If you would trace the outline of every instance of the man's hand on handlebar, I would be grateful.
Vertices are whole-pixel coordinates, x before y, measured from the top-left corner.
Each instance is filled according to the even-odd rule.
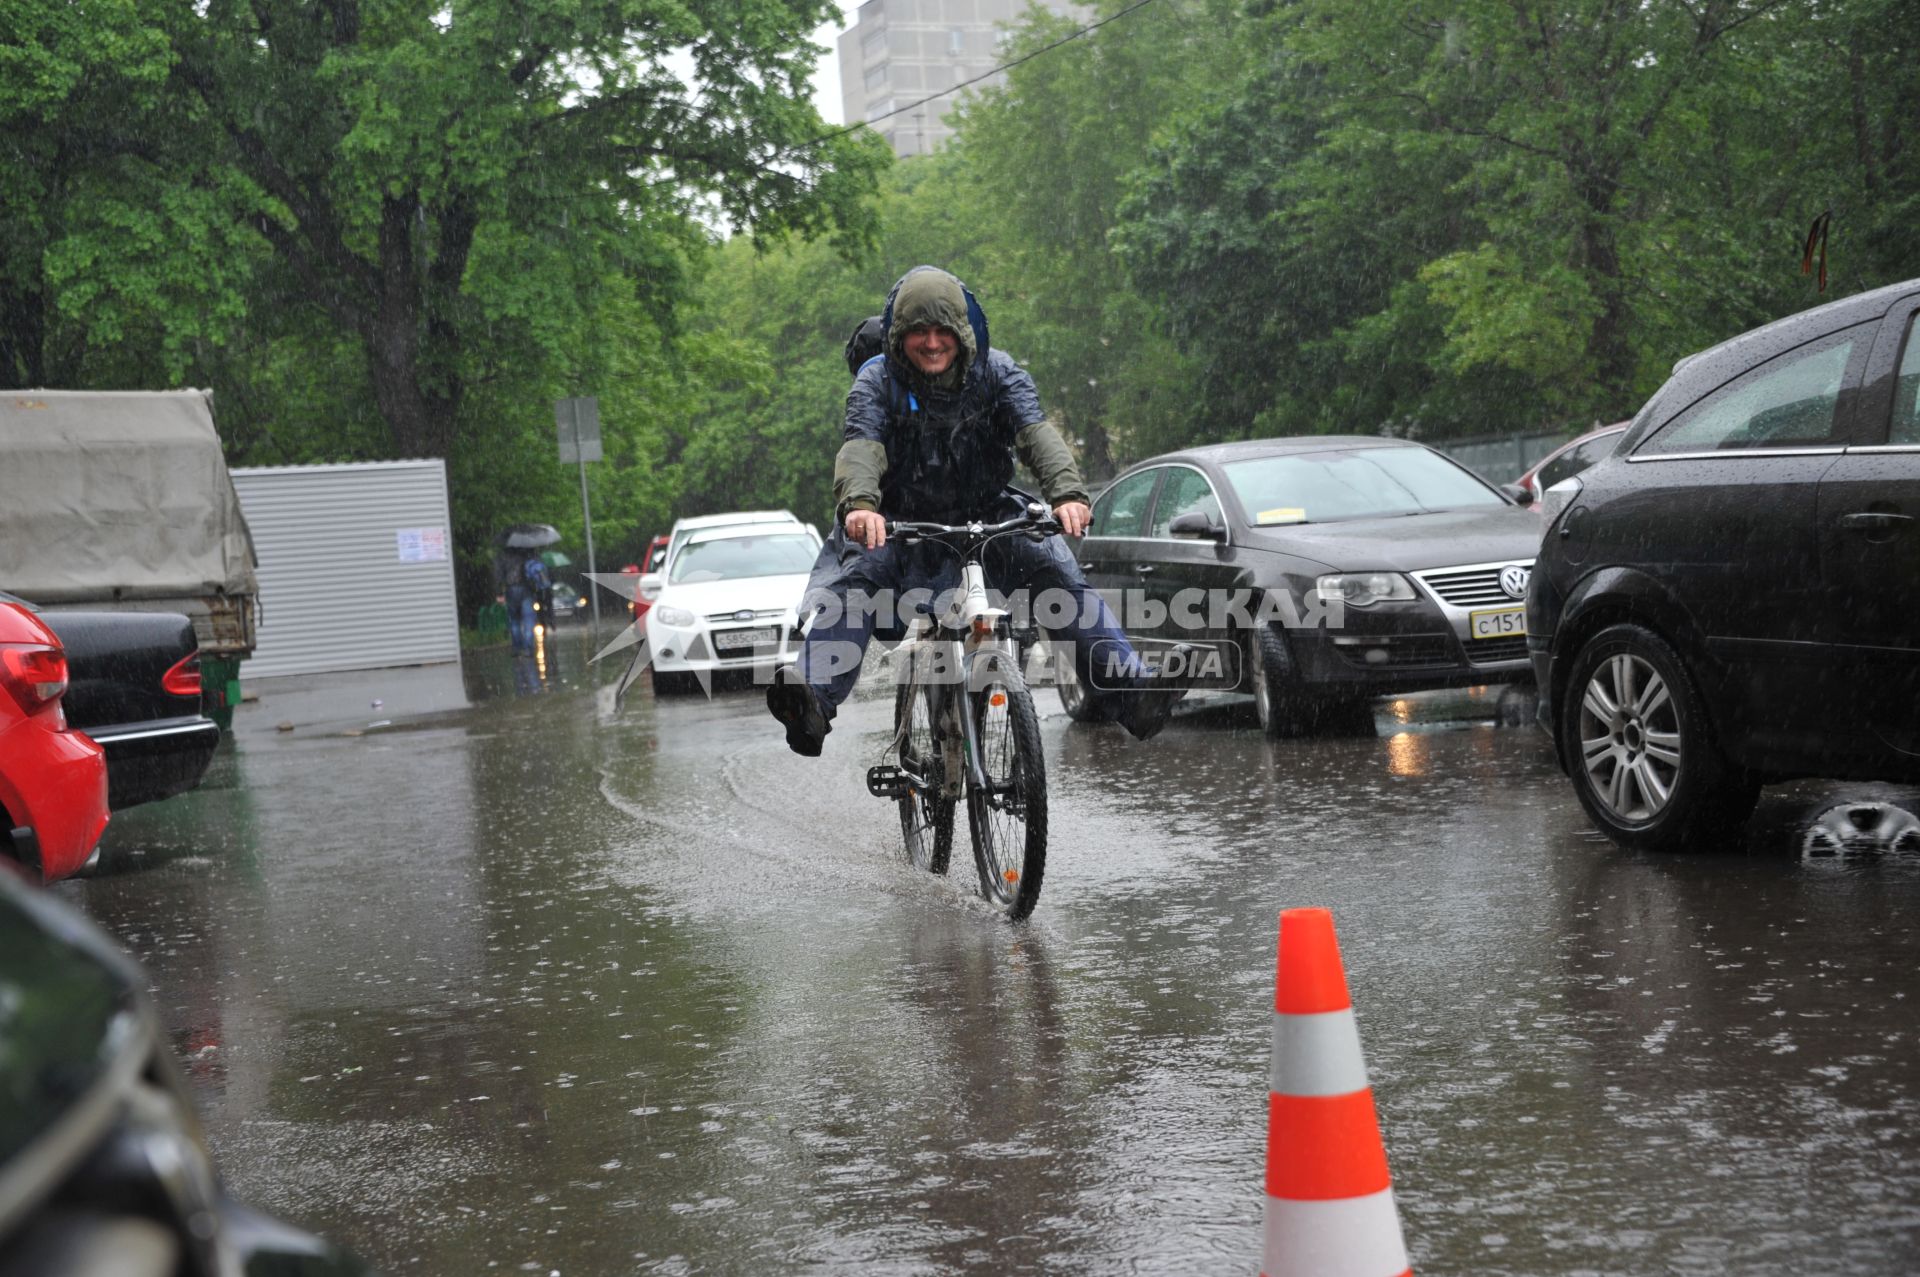
[[[1063,534],[1070,537],[1078,537],[1086,531],[1091,521],[1091,511],[1086,503],[1075,501],[1067,501],[1054,506],[1053,515],[1060,525]]]
[[[877,512],[861,510],[851,510],[845,518],[845,527],[849,537],[869,550],[876,549],[885,544],[887,538],[886,519]]]

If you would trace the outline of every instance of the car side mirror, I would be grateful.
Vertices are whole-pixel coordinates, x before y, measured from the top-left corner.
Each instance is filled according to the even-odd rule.
[[[1207,514],[1195,511],[1175,516],[1168,525],[1169,534],[1176,537],[1225,541],[1225,527],[1215,523]]]
[[[1511,498],[1519,505],[1523,507],[1531,506],[1534,502],[1534,495],[1531,489],[1521,484],[1502,484],[1501,491]]]
[[[663,575],[658,573],[646,573],[641,575],[636,590],[636,598],[650,603],[657,600],[666,583]]]

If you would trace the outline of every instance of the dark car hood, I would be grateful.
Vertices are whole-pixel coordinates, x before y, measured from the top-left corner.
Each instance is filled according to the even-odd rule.
[[[1529,560],[1538,553],[1543,532],[1540,517],[1525,508],[1510,506],[1480,510],[1445,511],[1384,518],[1273,526],[1250,530],[1248,545],[1298,555],[1344,571],[1372,570],[1415,571],[1456,565]]]

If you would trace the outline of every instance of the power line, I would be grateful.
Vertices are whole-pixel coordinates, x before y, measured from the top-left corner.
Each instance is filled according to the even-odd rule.
[[[1132,4],[1104,18],[1076,30],[1061,38],[1005,63],[1000,64],[977,76],[946,89],[871,118],[812,139],[809,145],[818,144],[848,134],[899,114],[914,110],[931,102],[948,96],[1042,55],[1143,8],[1154,0],[1136,0]]]

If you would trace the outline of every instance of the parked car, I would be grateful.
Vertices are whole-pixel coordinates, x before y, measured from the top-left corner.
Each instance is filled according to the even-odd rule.
[[[184,793],[199,784],[218,746],[221,730],[202,711],[200,653],[192,621],[181,613],[38,609],[39,619],[58,636],[66,655],[71,680],[63,702],[68,722],[104,748],[107,762],[110,806],[118,810]]]
[[[536,621],[540,624],[583,616],[588,607],[585,595],[572,583],[564,581],[555,581],[543,598],[536,602]],[[550,605],[551,619],[547,614]]]
[[[1629,422],[1616,422],[1584,433],[1555,449],[1516,481],[1517,486],[1527,492],[1527,499],[1538,512],[1543,492],[1554,484],[1583,472],[1610,454],[1626,431]]]
[[[1192,686],[1253,692],[1261,726],[1273,736],[1307,731],[1329,715],[1375,695],[1447,686],[1528,679],[1522,600],[1541,531],[1538,519],[1505,494],[1439,452],[1416,443],[1383,438],[1317,436],[1213,445],[1152,458],[1119,475],[1093,502],[1093,526],[1076,551],[1090,582],[1114,604],[1128,633],[1145,652],[1180,642],[1223,655],[1216,677],[1190,680]],[[1088,717],[1085,694],[1069,670],[1055,670],[1063,705],[1076,718]],[[1201,624],[1184,624],[1174,603],[1188,591],[1204,592],[1209,604]],[[1253,600],[1253,616],[1220,614],[1213,600],[1237,595]],[[1283,601],[1301,624],[1280,623],[1261,607]]]
[[[1920,781],[1920,342],[1913,337],[1920,279],[1837,301],[1748,332],[1682,363],[1637,415],[1615,453],[1586,472],[1547,489],[1546,537],[1528,604],[1529,645],[1541,689],[1540,710],[1583,807],[1599,828],[1623,845],[1678,849],[1744,824],[1762,785],[1799,777]]]
[[[36,882],[52,881],[78,872],[92,856],[109,818],[107,768],[102,748],[68,722],[63,701],[68,690],[69,666],[58,637],[22,603],[0,600],[0,853]],[[5,1040],[4,999],[0,998],[0,1040]],[[0,960],[0,972],[10,964]]]
[[[10,1274],[151,1274],[155,1277],[195,1277],[268,1272],[285,1277],[373,1277],[370,1269],[342,1249],[235,1203],[223,1190],[190,1101],[147,993],[148,978],[104,933],[55,895],[30,889],[12,873],[0,873],[0,1042],[0,1092],[9,1099],[0,1130],[0,1269]]]
[[[794,659],[798,650],[797,614],[809,572],[822,542],[816,531],[797,523],[766,522],[695,530],[670,559],[668,572],[642,578],[656,586],[656,599],[644,622],[651,664],[650,675],[657,695],[693,691],[701,677],[724,671],[749,671]]]

